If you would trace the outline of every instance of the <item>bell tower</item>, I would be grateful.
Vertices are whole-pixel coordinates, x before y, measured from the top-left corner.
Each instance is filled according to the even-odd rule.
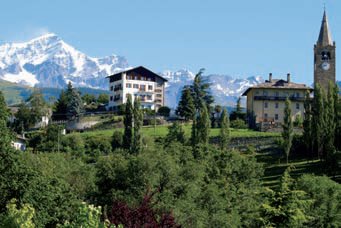
[[[329,28],[327,16],[324,10],[323,18],[318,39],[317,42],[314,46],[314,84],[318,83],[327,93],[329,82],[335,83],[336,77],[336,70],[335,47],[336,49],[335,41],[333,42]]]

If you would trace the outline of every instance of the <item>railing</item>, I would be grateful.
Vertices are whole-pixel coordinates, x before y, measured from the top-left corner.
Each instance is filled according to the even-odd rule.
[[[287,97],[281,96],[282,97],[278,96],[254,96],[254,100],[266,100],[281,101],[285,101]],[[305,101],[305,98],[303,97],[289,96],[288,98],[293,101]]]

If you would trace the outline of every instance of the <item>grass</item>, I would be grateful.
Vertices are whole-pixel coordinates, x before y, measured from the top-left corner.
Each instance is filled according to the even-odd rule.
[[[250,130],[248,129],[231,129],[231,137],[233,138],[244,137],[260,137],[279,136],[279,133],[262,132]],[[142,134],[151,137],[155,136],[156,137],[164,137],[167,135],[168,131],[168,126],[164,125],[157,125],[156,127],[152,126],[144,126],[142,129]],[[123,132],[123,128],[116,128],[118,129],[98,130],[92,131],[88,131],[81,133],[81,135],[86,137],[97,136],[110,137],[112,136],[114,131],[119,131]],[[183,127],[183,128],[187,137],[190,137],[191,131],[191,125],[186,123]],[[211,129],[210,132],[210,136],[213,137],[219,136],[219,130],[221,130],[217,128],[215,129]]]

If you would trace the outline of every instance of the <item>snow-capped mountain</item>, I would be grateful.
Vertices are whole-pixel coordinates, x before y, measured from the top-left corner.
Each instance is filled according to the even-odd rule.
[[[0,78],[9,81],[32,86],[47,87],[64,87],[68,81],[72,81],[75,86],[79,86],[103,88],[107,89],[105,77],[113,73],[128,67],[128,63],[124,57],[114,55],[101,58],[96,58],[90,57],[77,50],[65,42],[55,34],[47,34],[23,43],[7,43],[0,45]]]
[[[121,56],[113,55],[101,58],[90,57],[64,42],[61,38],[54,34],[50,33],[23,43],[5,43],[0,45],[0,79],[25,85],[41,87],[54,87],[63,88],[70,80],[75,87],[87,87],[96,88],[108,90],[108,81],[105,77],[119,71],[126,69],[130,67],[126,59]],[[249,86],[262,82],[262,78],[258,77],[252,77],[245,79],[235,79],[227,75],[208,75],[207,78],[211,84],[211,89],[217,103],[224,105],[233,105],[238,97]],[[169,71],[165,71],[160,74],[168,80],[166,88],[166,105],[175,108],[180,97],[183,86],[191,84],[195,76],[195,74],[187,70],[180,70],[175,72]]]
[[[216,103],[221,105],[230,106],[235,105],[236,101],[241,94],[249,87],[263,82],[263,80],[260,76],[254,77],[250,77],[246,79],[235,79],[228,75],[222,75],[210,74],[212,75],[203,76],[211,85],[211,92],[215,99]],[[168,80],[166,87],[166,100],[167,106],[174,108],[176,107],[181,95],[182,88],[186,85],[192,84],[195,74],[187,70],[181,70],[174,72],[168,71],[164,71],[161,75]]]

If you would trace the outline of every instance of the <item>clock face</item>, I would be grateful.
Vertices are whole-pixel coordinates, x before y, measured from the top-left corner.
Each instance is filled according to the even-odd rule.
[[[324,71],[325,69],[325,71],[329,69],[330,68],[330,64],[327,62],[323,62],[321,66]]]

